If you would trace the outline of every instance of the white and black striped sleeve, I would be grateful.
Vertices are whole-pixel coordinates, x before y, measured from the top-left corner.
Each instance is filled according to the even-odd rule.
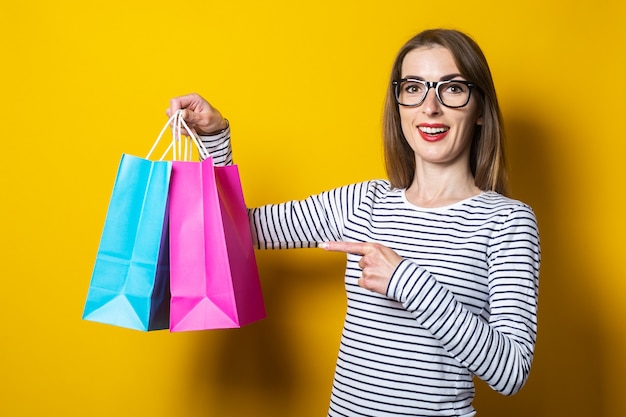
[[[230,136],[230,125],[225,130],[215,135],[207,136],[200,136],[200,138],[205,147],[208,151],[212,158],[214,166],[224,166],[233,164],[233,157]]]
[[[473,373],[488,383],[493,389],[506,395],[514,394],[524,385],[530,370],[536,337],[537,325],[536,317],[537,309],[540,253],[537,223],[533,211],[525,205],[511,210],[508,217],[492,235],[487,255],[489,268],[489,322],[473,314],[460,303],[450,291],[425,269],[410,260],[403,260],[394,273],[388,288],[387,295],[403,304],[416,320],[436,338],[448,352]]]
[[[342,240],[343,232],[347,218],[352,214],[367,192],[369,183],[365,182],[338,188],[311,196],[303,200],[291,201],[279,204],[271,204],[249,210],[253,241],[258,249],[282,249],[315,247],[321,242]]]

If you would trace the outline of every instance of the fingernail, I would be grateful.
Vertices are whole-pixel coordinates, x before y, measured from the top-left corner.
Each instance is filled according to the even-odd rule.
[[[324,249],[328,249],[328,245],[329,246],[327,242],[320,242],[317,244],[318,248]]]

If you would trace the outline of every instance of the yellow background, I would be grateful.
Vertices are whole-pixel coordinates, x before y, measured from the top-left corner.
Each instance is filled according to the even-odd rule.
[[[513,195],[531,204],[538,214],[543,247],[538,345],[530,380],[522,392],[511,398],[501,397],[479,383],[476,404],[480,416],[626,416],[625,219],[625,109],[626,47],[625,12],[622,0],[504,2],[500,0],[431,2],[407,1],[195,1],[40,1],[3,3],[0,19],[2,54],[0,115],[3,132],[2,193],[2,299],[0,303],[0,416],[321,416],[326,412],[345,302],[342,281],[343,257],[314,250],[257,253],[269,318],[243,329],[172,334],[166,332],[144,333],[80,320],[115,173],[122,152],[144,156],[164,123],[169,97],[197,90],[211,101],[231,120],[235,150],[249,206],[298,198],[346,183],[384,176],[380,140],[380,114],[391,61],[404,41],[422,29],[439,26],[465,30],[476,39],[489,59],[507,124]]]

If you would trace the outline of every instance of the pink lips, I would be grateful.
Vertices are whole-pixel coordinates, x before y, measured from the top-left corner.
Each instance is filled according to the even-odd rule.
[[[446,125],[440,124],[429,124],[423,123],[418,126],[418,131],[421,137],[426,141],[430,142],[434,142],[439,141],[443,139],[448,135],[449,129]]]

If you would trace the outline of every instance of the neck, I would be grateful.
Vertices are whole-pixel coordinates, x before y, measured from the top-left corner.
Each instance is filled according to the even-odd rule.
[[[411,185],[406,191],[406,197],[411,203],[420,207],[439,207],[449,205],[477,195],[482,191],[475,185],[473,176],[468,166],[467,170],[459,171],[448,169],[427,169],[421,167],[416,171],[414,179]]]

